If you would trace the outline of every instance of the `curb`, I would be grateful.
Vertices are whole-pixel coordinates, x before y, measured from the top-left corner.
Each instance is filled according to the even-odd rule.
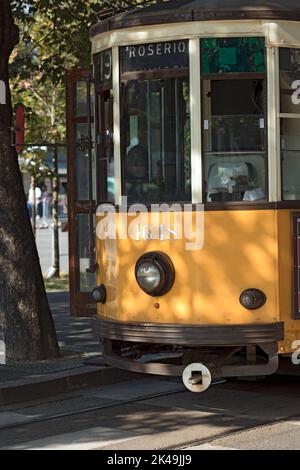
[[[36,378],[11,381],[0,384],[0,405],[9,405],[31,401],[81,389],[92,387],[109,385],[130,380],[137,377],[141,378],[144,374],[138,374],[110,367],[101,367],[85,366],[80,368],[80,371],[73,370],[68,372],[59,372]]]

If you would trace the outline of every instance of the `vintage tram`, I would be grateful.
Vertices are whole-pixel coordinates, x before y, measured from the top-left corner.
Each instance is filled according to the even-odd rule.
[[[84,234],[90,255],[87,265],[83,263],[80,275],[93,279],[88,285],[97,304],[97,312],[93,319],[93,331],[101,340],[104,358],[107,363],[134,371],[155,374],[182,376],[185,384],[191,391],[204,391],[215,377],[265,376],[276,372],[280,355],[295,352],[300,334],[300,8],[297,0],[211,0],[170,1],[112,15],[99,15],[99,21],[91,30],[93,69],[92,81],[83,71],[72,84],[73,115],[86,116],[83,120],[73,118],[68,138],[77,162],[73,169],[79,193],[86,194],[76,199],[89,201],[84,211],[77,213],[79,229]],[[202,234],[195,249],[190,248],[179,224],[188,219],[193,233]],[[92,90],[93,100],[80,115],[81,100]],[[123,236],[126,223],[132,228],[132,236]],[[109,224],[115,224],[115,236],[111,236]],[[129,208],[135,205],[132,211],[123,207],[125,197]],[[84,175],[88,175],[89,185],[83,185]],[[89,221],[89,227],[81,224],[80,218]]]

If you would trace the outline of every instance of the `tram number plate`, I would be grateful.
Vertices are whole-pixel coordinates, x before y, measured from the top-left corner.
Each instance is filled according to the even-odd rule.
[[[136,240],[144,240],[148,241],[153,240],[176,240],[179,238],[178,229],[177,225],[170,224],[166,225],[162,224],[158,227],[155,227],[149,224],[143,225],[137,223],[136,230]]]

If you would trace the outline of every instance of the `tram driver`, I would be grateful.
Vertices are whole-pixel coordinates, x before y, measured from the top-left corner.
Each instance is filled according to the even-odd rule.
[[[127,191],[128,197],[133,201],[137,201],[145,199],[140,197],[144,195],[145,190],[144,185],[147,180],[148,176],[148,153],[146,148],[142,144],[137,144],[128,151],[126,159],[126,177]]]

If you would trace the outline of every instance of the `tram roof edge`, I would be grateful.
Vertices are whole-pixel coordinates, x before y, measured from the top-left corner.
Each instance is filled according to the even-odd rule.
[[[123,12],[114,12],[113,9],[99,13],[99,22],[93,26],[90,31],[90,37],[106,32],[133,27],[195,21],[240,20],[248,20],[252,19],[261,20],[281,20],[300,21],[300,0],[230,0],[226,1],[222,0],[180,0],[171,0],[157,3],[157,4],[131,9]]]

